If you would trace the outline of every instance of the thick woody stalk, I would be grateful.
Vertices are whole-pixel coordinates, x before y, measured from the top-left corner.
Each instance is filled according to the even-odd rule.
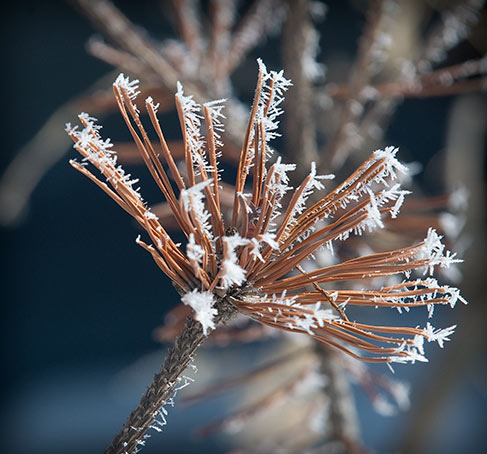
[[[147,431],[155,424],[161,408],[167,403],[174,393],[175,389],[179,383],[179,379],[192,360],[196,350],[206,337],[203,332],[201,323],[189,317],[181,333],[176,339],[165,360],[159,372],[155,374],[151,384],[141,399],[136,409],[132,411],[119,433],[113,440],[109,447],[105,450],[105,454],[132,454],[143,439]],[[224,322],[228,320],[234,312],[233,306],[222,300],[219,305],[219,314],[215,319],[215,323]]]

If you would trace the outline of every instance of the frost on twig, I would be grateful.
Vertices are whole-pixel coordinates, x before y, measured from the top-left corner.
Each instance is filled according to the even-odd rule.
[[[199,115],[200,107],[179,88],[176,98],[185,147],[186,174],[181,174],[174,161],[157,118],[157,107],[149,97],[144,104],[160,142],[157,152],[140,119],[140,112],[135,103],[139,91],[137,82],[120,75],[112,86],[123,118],[155,182],[171,208],[181,231],[187,239],[186,253],[174,242],[144,201],[137,186],[138,180],[125,172],[117,162],[117,156],[109,139],[102,139],[100,126],[87,114],[78,115],[83,129],[68,124],[66,130],[84,161],[71,161],[72,166],[92,180],[139,223],[153,244],[137,239],[137,243],[147,251],[181,294],[182,302],[192,308],[193,314],[168,357],[158,377],[107,452],[113,452],[125,443],[137,444],[144,440],[145,432],[154,424],[155,410],[162,406],[199,344],[218,324],[238,312],[269,327],[305,335],[364,361],[390,364],[426,361],[423,340],[436,341],[442,348],[455,328],[436,329],[428,322],[425,328],[402,326],[383,326],[350,320],[343,312],[354,306],[395,308],[401,311],[416,307],[426,307],[431,317],[433,305],[454,305],[458,301],[466,303],[457,289],[442,285],[430,277],[411,278],[413,273],[433,274],[438,267],[446,268],[460,261],[446,249],[435,229],[429,229],[426,238],[418,244],[385,252],[361,256],[305,272],[299,265],[319,249],[384,227],[383,218],[396,217],[408,191],[400,190],[399,175],[408,169],[397,158],[397,149],[390,147],[376,151],[343,182],[313,203],[310,195],[323,188],[322,180],[331,176],[317,176],[315,165],[286,206],[282,202],[291,189],[289,175],[296,165],[283,163],[279,158],[270,166],[268,140],[276,136],[277,122],[283,95],[290,83],[281,72],[269,72],[259,59],[259,79],[235,183],[233,216],[230,222],[224,218],[219,207],[218,172],[215,145],[219,140],[211,126],[216,119],[206,107],[204,118]],[[375,279],[389,276],[404,277],[401,282],[380,286],[368,284]],[[368,287],[356,290],[338,283],[362,280]],[[210,123],[207,141],[201,136],[202,118]],[[246,194],[246,180],[251,171],[254,177],[251,192]],[[96,168],[106,181],[99,180],[90,169]],[[330,284],[331,290],[322,289],[321,284]],[[175,188],[169,179],[168,172],[176,183]],[[302,274],[292,274],[295,268]],[[151,404],[152,413],[146,413]]]

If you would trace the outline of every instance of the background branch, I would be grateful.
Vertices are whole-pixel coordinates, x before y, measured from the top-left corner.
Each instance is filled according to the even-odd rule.
[[[287,0],[286,5],[288,9],[282,32],[282,45],[283,65],[286,76],[291,79],[293,84],[285,99],[285,148],[284,152],[290,162],[299,162],[299,165],[293,175],[294,181],[301,181],[308,175],[311,162],[318,160],[316,140],[316,127],[313,117],[312,83],[309,76],[306,72],[306,63],[305,58],[307,54],[313,29],[309,15],[309,0]]]

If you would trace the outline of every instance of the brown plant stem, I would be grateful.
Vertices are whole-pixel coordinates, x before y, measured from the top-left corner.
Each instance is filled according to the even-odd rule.
[[[141,399],[136,409],[132,411],[127,420],[108,448],[105,450],[105,454],[132,454],[140,443],[149,429],[155,425],[160,410],[169,400],[174,393],[184,371],[191,362],[195,351],[207,336],[204,335],[201,323],[190,317],[187,321],[181,333],[176,339],[167,356],[159,372],[155,374],[151,384]],[[228,321],[235,311],[233,306],[225,298],[216,303],[219,313],[215,319],[215,323]]]

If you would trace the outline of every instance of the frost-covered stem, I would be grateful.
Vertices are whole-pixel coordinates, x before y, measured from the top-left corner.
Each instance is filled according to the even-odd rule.
[[[204,341],[205,337],[201,323],[189,317],[181,333],[176,339],[165,360],[160,371],[154,375],[153,381],[141,399],[138,406],[130,415],[119,433],[113,440],[109,447],[105,450],[105,454],[132,454],[137,447],[139,441],[143,440],[145,434],[154,424],[163,405],[167,403],[173,394],[179,382],[179,378],[190,363],[197,348]],[[234,313],[234,308],[223,300],[218,303],[219,315],[214,319],[215,323],[227,321]]]
[[[361,446],[358,417],[351,389],[343,368],[337,356],[327,348],[317,343],[316,342],[315,347],[319,353],[321,361],[321,371],[327,378],[327,385],[325,392],[329,400],[329,417],[327,421],[330,433],[330,439],[342,441],[346,448],[346,452],[350,454],[361,452]]]
[[[285,73],[293,81],[293,86],[288,92],[285,103],[286,107],[286,134],[285,153],[290,160],[301,162],[294,177],[301,182],[307,175],[311,162],[317,161],[318,157],[316,143],[316,132],[312,112],[312,87],[310,77],[306,72],[305,63],[302,58],[306,53],[312,31],[308,10],[308,0],[287,0],[288,11],[283,28],[283,58]]]

